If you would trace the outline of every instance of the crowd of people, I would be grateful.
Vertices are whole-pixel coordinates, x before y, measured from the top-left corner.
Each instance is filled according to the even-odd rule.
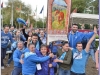
[[[46,30],[42,29],[28,29],[26,28],[28,27],[23,25],[23,28],[19,29],[15,29],[13,25],[9,28],[10,27],[6,25],[4,28],[5,29],[1,31],[1,69],[4,69],[4,60],[7,52],[11,51],[11,53],[9,53],[8,61],[6,65],[8,67],[10,67],[12,60],[14,63],[14,67],[12,70],[11,75],[21,75],[19,74],[26,75],[63,75],[86,75],[85,70],[90,53],[91,54],[94,61],[95,63],[96,61],[96,66],[97,70],[99,68],[98,59],[98,52],[99,48],[94,54],[94,41],[97,34],[97,29],[94,25],[94,30],[90,32],[86,33],[80,32],[78,30],[78,26],[77,24],[73,24],[71,28],[71,31],[67,34],[68,36],[68,41],[63,41],[61,40],[50,42],[48,46],[46,43],[47,43],[47,34]],[[83,50],[83,42],[85,41],[87,42]]]

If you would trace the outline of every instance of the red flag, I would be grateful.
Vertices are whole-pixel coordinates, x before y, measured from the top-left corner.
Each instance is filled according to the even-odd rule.
[[[77,13],[77,8],[75,8],[72,13]]]
[[[3,8],[3,3],[2,1],[1,8]]]

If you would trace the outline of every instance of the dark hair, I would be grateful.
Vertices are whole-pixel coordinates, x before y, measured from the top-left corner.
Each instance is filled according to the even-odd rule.
[[[46,47],[47,49],[47,45],[43,44],[41,44],[40,49],[43,47]]]
[[[5,25],[4,28],[9,27],[8,25]]]
[[[15,26],[10,26],[10,28],[13,27]]]
[[[62,44],[63,47],[65,44],[69,44],[68,41],[64,41]]]
[[[77,47],[77,44],[82,44],[82,42],[78,42],[76,45]]]
[[[30,43],[29,43],[28,46],[29,47],[32,45],[36,46],[34,45],[36,44]]]
[[[35,33],[31,36],[33,37],[34,36],[39,37],[38,34]]]
[[[78,24],[72,24],[73,27],[73,25],[78,26]]]

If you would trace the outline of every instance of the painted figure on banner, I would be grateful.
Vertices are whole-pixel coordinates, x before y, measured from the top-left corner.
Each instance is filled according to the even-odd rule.
[[[65,27],[65,23],[66,15],[67,11],[66,13],[67,5],[65,2],[65,0],[54,0],[52,7],[52,29],[63,30]]]

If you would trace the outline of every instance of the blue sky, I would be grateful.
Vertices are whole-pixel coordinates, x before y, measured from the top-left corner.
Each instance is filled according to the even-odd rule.
[[[64,0],[54,0],[54,3],[59,5],[63,5],[66,6],[66,4]]]

